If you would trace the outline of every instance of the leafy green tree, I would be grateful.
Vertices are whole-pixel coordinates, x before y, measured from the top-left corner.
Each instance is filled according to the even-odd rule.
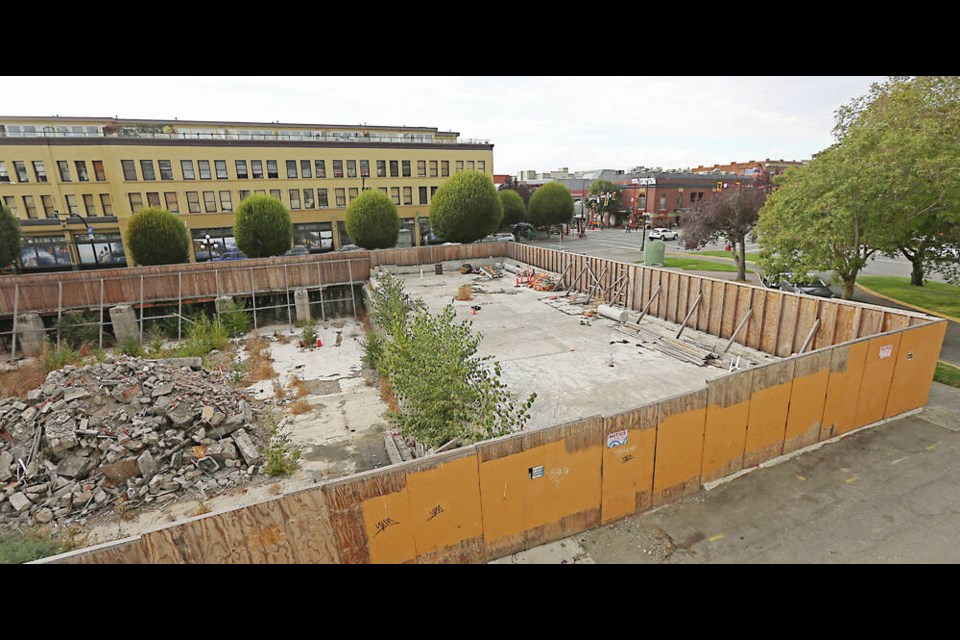
[[[570,192],[561,182],[550,182],[538,188],[530,198],[527,214],[529,222],[535,226],[540,227],[552,225],[569,223],[574,214],[573,198]]]
[[[498,188],[498,191],[511,190],[516,190],[517,185],[512,176],[508,175]]]
[[[912,263],[911,284],[922,287],[925,272],[932,267],[946,273],[957,269],[957,255],[951,247],[960,246],[960,76],[933,76],[912,78],[896,77],[871,85],[869,94],[852,100],[838,110],[834,135],[845,152],[856,159],[859,167],[856,178],[860,191],[870,198],[863,204],[878,211],[877,239],[881,251],[888,255],[902,254]]]
[[[597,180],[592,182],[588,192],[590,196],[591,209],[596,213],[606,214],[607,213],[617,213],[623,210],[621,187],[607,180]]]
[[[291,248],[293,239],[292,221],[289,212],[279,200],[271,196],[262,194],[251,196],[241,202],[236,209],[234,225],[234,233],[238,248],[252,258],[275,256],[282,254]]]
[[[455,175],[437,189],[432,201],[429,214],[431,229],[439,236],[453,242],[472,242],[498,230],[503,218],[503,211],[497,191],[488,175],[479,171],[466,170]]]
[[[349,237],[359,246],[366,249],[374,249],[389,248],[396,245],[400,228],[400,221],[397,211],[397,207],[387,195],[377,190],[368,190],[363,192],[351,202],[346,213],[346,226]]]
[[[182,219],[168,210],[156,207],[149,207],[139,211],[131,217],[126,230],[126,244],[133,262],[138,265],[147,266],[182,263],[188,261],[190,241],[188,230]]]
[[[19,220],[5,204],[0,203],[0,267],[8,265],[15,261],[20,254],[21,246],[21,230]]]
[[[522,199],[516,190],[502,190],[498,193],[503,210],[503,215],[502,226],[514,225],[525,220],[526,216],[526,208]]]

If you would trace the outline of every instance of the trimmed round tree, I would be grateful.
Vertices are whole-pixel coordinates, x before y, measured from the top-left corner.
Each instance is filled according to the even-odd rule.
[[[139,211],[131,217],[126,230],[126,245],[133,263],[142,266],[148,266],[181,263],[189,261],[189,247],[190,243],[188,229],[181,218],[167,210],[157,207],[149,207]]]
[[[0,267],[8,265],[16,260],[20,253],[21,245],[21,229],[19,221],[10,208],[3,204],[0,204]]]
[[[400,227],[400,221],[395,203],[385,194],[376,190],[368,190],[363,192],[351,202],[346,213],[346,227],[349,237],[359,246],[365,249],[377,249],[394,247],[397,243]]]
[[[498,192],[503,210],[503,215],[502,226],[514,225],[524,221],[526,217],[526,208],[522,198],[515,190],[506,189]]]
[[[490,177],[481,171],[468,170],[454,175],[438,189],[432,200],[429,217],[432,231],[437,235],[449,241],[466,243],[475,241],[498,230],[503,216],[503,211],[498,194]]]
[[[558,182],[550,182],[538,188],[533,194],[530,199],[527,213],[529,222],[538,227],[569,223],[574,213],[574,207],[572,195],[564,185]]]
[[[238,248],[250,258],[270,257],[280,255],[291,248],[293,240],[293,228],[290,214],[280,200],[268,195],[262,194],[248,197],[237,206],[234,221],[234,234]]]

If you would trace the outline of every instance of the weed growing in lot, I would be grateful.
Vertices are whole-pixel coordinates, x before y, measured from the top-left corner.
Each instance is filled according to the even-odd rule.
[[[19,564],[58,554],[77,548],[78,544],[71,532],[57,534],[45,527],[27,529],[22,531],[13,530],[0,533],[0,564]]]
[[[303,330],[301,335],[301,339],[305,347],[312,349],[315,347],[318,336],[316,328],[318,327],[314,320],[311,320],[304,324]]]
[[[79,353],[67,344],[63,344],[60,348],[56,348],[51,342],[45,342],[41,351],[40,358],[44,372],[47,373],[71,364],[81,364],[82,358]]]
[[[274,422],[270,429],[268,442],[264,452],[266,461],[265,470],[267,474],[272,477],[291,473],[299,467],[299,461],[301,454],[300,448],[295,444],[284,426]]]
[[[117,350],[124,355],[134,357],[146,357],[147,354],[137,338],[130,336],[124,340],[118,345]]]
[[[251,317],[246,311],[246,305],[244,301],[231,299],[220,305],[220,320],[228,336],[232,338],[238,337],[248,332],[252,324]]]

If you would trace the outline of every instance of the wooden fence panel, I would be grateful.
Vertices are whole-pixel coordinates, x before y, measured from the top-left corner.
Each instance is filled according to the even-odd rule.
[[[858,397],[855,427],[867,425],[882,419],[884,415],[892,379],[898,358],[902,333],[894,333],[873,338],[869,341],[862,381]],[[879,316],[869,322],[879,324]]]
[[[742,467],[751,396],[753,370],[747,370],[708,381],[707,406],[705,420],[705,431],[701,469],[701,483],[707,483],[739,471]]]
[[[683,395],[660,401],[656,443],[653,506],[661,505],[699,490],[704,435],[707,389],[703,389]]]
[[[746,332],[747,337],[745,345],[751,348],[759,349],[763,335],[763,322],[766,309],[767,291],[762,289],[755,289],[752,296],[752,302],[754,311],[749,320]]]
[[[817,352],[800,355],[795,359],[795,363],[783,449],[785,454],[819,442],[828,383],[830,372],[831,350],[824,350]]]
[[[753,466],[782,454],[783,445],[794,370],[794,359],[789,359],[760,367],[753,370],[753,382],[743,463],[745,467]]]
[[[615,415],[604,419],[604,437],[602,487],[601,520],[604,524],[623,517],[647,510],[652,506],[652,493],[658,410],[657,404],[652,404]]]
[[[760,349],[767,353],[776,354],[778,342],[780,320],[783,303],[784,293],[773,291],[766,291],[766,302],[763,317],[763,325],[760,343]]]
[[[868,346],[868,341],[861,341],[846,345],[839,345],[831,351],[831,371],[828,381],[827,394],[822,421],[820,440],[825,440],[854,429],[857,404]]]
[[[948,322],[944,320],[938,320],[924,326],[909,329],[901,333],[901,341],[895,370],[888,394],[887,404],[884,417],[890,417],[926,405],[934,373],[941,350]]]

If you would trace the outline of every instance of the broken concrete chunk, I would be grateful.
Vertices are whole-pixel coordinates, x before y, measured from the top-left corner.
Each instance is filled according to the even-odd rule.
[[[91,396],[91,393],[85,389],[81,388],[72,387],[64,390],[63,401],[66,402],[87,398]]]
[[[185,403],[181,403],[174,409],[166,412],[167,417],[174,426],[182,429],[192,424],[195,418],[195,412]]]
[[[20,419],[24,422],[30,422],[35,417],[37,413],[37,409],[33,407],[29,407],[21,413]]]
[[[119,400],[123,402],[129,402],[138,396],[142,394],[142,389],[140,383],[136,382],[119,392]]]
[[[13,474],[10,467],[14,462],[14,456],[8,451],[0,452],[0,482],[3,482],[10,478]]]
[[[247,464],[254,464],[259,461],[259,453],[250,435],[242,428],[233,433],[233,439],[243,458]]]
[[[211,418],[208,421],[212,427],[218,427],[226,418],[226,416],[223,412],[215,411]]]
[[[206,450],[206,455],[215,459],[218,463],[223,464],[229,460],[235,460],[238,456],[238,451],[236,446],[231,443],[220,443],[209,445]]]
[[[174,382],[168,382],[170,383],[161,384],[154,388],[151,394],[152,397],[157,397],[161,396],[166,395],[172,392],[174,388]]]
[[[159,466],[148,449],[138,457],[136,463],[144,480],[150,480],[156,473],[159,467]]]
[[[207,405],[202,408],[201,413],[200,419],[209,423],[213,417],[215,413],[215,408],[211,406]]]
[[[42,396],[43,392],[41,388],[36,388],[28,391],[27,396],[27,400],[33,402],[39,400]]]
[[[57,466],[57,474],[67,478],[82,478],[86,476],[92,468],[94,462],[88,458],[72,454],[65,457]]]
[[[9,497],[8,501],[19,514],[30,507],[33,503],[21,492],[17,492]]]
[[[141,472],[137,460],[124,460],[113,464],[103,465],[99,468],[104,474],[108,478],[115,483],[119,483],[136,476]]]
[[[202,370],[202,361],[200,357],[179,357],[177,358],[162,358],[157,360],[158,364],[162,364],[171,365],[179,367],[187,366],[193,370]]]
[[[53,519],[54,515],[52,510],[48,508],[43,508],[38,510],[34,516],[36,522],[43,524],[50,523]]]

